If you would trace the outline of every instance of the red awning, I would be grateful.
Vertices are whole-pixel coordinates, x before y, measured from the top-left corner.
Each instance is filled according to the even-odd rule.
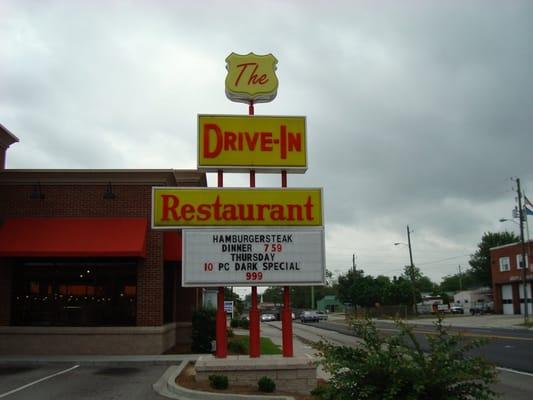
[[[146,253],[146,237],[148,222],[146,218],[8,218],[0,228],[0,256],[7,257],[144,257]]]

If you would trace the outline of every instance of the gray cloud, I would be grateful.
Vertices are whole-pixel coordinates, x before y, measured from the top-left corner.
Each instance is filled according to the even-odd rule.
[[[503,229],[496,221],[515,207],[510,176],[521,176],[525,188],[533,192],[533,171],[529,162],[533,142],[531,105],[533,48],[527,43],[533,35],[531,2],[438,1],[377,2],[317,1],[304,7],[299,1],[206,2],[201,5],[185,2],[72,2],[9,2],[0,7],[3,22],[0,26],[0,121],[22,140],[8,151],[9,168],[194,168],[196,156],[196,113],[245,114],[246,106],[229,102],[224,96],[225,58],[230,52],[273,53],[278,59],[279,93],[273,103],[257,105],[256,114],[307,115],[310,166],[307,174],[288,177],[290,186],[324,186],[328,266],[342,271],[350,265],[353,251],[370,272],[396,274],[406,262],[404,251],[389,244],[404,237],[407,222],[415,227],[416,258],[434,280],[456,270],[458,261],[464,265],[485,230]],[[279,187],[279,176],[258,176],[258,185]],[[226,174],[227,185],[247,185],[247,176]]]

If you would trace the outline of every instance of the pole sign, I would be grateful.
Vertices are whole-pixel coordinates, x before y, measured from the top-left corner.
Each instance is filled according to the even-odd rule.
[[[249,229],[187,229],[183,230],[182,285],[191,287],[228,286],[311,285],[325,285],[324,232],[323,228],[304,228],[271,230],[267,229]]]
[[[265,172],[278,172],[283,169],[292,172],[305,172],[307,168],[306,135],[306,121],[304,116],[248,116],[226,115],[198,115],[198,168],[203,171],[212,172],[223,169],[233,172],[242,172],[251,169],[261,170]]]
[[[226,67],[228,72],[225,82],[225,87],[226,95],[231,101],[238,102],[251,103],[270,102],[277,96],[278,80],[275,74],[277,60],[272,54],[262,55],[257,55],[253,53],[242,55],[231,53],[226,59]]]
[[[233,314],[234,302],[232,301],[224,301],[224,311],[228,314],[234,315]]]
[[[171,229],[193,227],[227,227],[274,226],[285,227],[290,226],[313,227],[323,227],[322,198],[322,188],[202,188],[152,187],[152,229]]]

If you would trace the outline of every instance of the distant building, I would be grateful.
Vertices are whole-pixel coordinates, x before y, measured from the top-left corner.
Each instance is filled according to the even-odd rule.
[[[511,314],[524,314],[524,290],[523,277],[524,273],[523,269],[524,265],[522,261],[522,247],[520,243],[510,244],[491,248],[490,252],[494,306],[496,313]],[[526,242],[526,266],[528,310],[530,316],[533,310],[531,294],[532,296],[531,284],[533,277],[533,265],[528,256],[531,251],[533,241]]]
[[[459,305],[463,307],[465,313],[469,313],[472,308],[482,309],[489,310],[493,308],[493,298],[492,289],[488,287],[483,287],[481,288],[461,291],[456,293],[453,297],[453,301],[455,305]]]
[[[327,295],[322,298],[322,299],[317,301],[317,311],[338,312],[343,312],[345,308],[344,304],[343,304],[333,295]]]

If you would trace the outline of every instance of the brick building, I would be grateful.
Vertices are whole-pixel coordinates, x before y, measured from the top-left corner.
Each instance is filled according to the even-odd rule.
[[[185,347],[190,341],[192,312],[201,302],[199,289],[181,287],[181,236],[179,232],[161,232],[150,230],[151,192],[153,186],[172,186],[199,187],[206,186],[206,175],[195,170],[21,170],[5,169],[5,154],[8,147],[19,140],[0,124],[0,354],[159,354],[176,345]]]
[[[520,242],[496,247],[490,249],[491,266],[494,302],[494,308],[496,313],[509,314],[524,314],[524,293],[523,276],[522,247]],[[532,298],[533,264],[528,254],[531,254],[530,248],[533,248],[533,240],[526,243],[526,264],[528,311],[532,316]]]

